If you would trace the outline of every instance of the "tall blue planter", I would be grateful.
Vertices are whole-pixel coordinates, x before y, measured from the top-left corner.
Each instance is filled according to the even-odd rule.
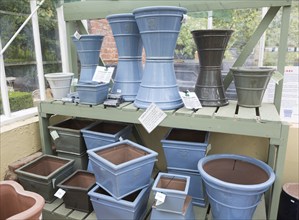
[[[174,51],[181,25],[182,17],[187,12],[186,8],[165,6],[161,6],[159,7],[145,7],[134,10],[133,12],[139,29],[146,54],[146,62],[143,76],[138,93],[134,102],[135,106],[139,108],[147,108],[151,103],[155,103],[159,107],[164,110],[176,109],[182,107],[183,103],[180,97],[175,75],[173,64]]]
[[[142,63],[141,59],[142,55],[142,43],[141,38],[138,27],[136,23],[134,15],[131,13],[125,13],[123,14],[116,14],[107,16],[107,19],[112,30],[118,51],[118,63],[114,80],[114,84],[112,88],[111,93],[120,93],[125,101],[134,101],[138,91],[142,76]]]
[[[84,83],[91,82],[95,71],[97,66],[99,62],[100,51],[104,36],[100,35],[81,35],[81,36],[78,40],[76,37],[72,36],[72,40],[76,47],[79,58],[81,65],[81,69],[80,74],[79,83]]]

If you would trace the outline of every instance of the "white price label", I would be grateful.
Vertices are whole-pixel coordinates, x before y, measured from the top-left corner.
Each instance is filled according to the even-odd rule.
[[[77,30],[74,34],[74,36],[78,41],[81,37],[81,36],[78,32]]]
[[[183,16],[181,22],[182,23],[186,23],[188,18],[188,15],[187,14],[183,14]]]
[[[121,89],[117,89],[116,93],[117,91],[117,93],[121,93]]]
[[[58,191],[53,195],[56,197],[60,199],[65,195],[66,191],[62,190],[64,189],[59,188]]]
[[[165,118],[167,116],[156,104],[152,103],[151,103],[149,107],[146,110],[138,119],[146,130],[147,130],[148,133],[151,133]]]
[[[121,135],[119,138],[119,141],[122,141],[123,139]]]
[[[274,72],[271,79],[277,84],[280,83],[278,82],[284,78],[283,74],[279,73],[281,72],[275,71]]]
[[[114,69],[114,67],[111,67],[107,68],[103,66],[97,66],[97,67],[94,74],[92,81],[95,81],[101,83],[101,82],[104,83],[109,83],[111,79]]]
[[[188,109],[197,109],[202,108],[202,106],[198,98],[194,92],[179,92],[182,99],[185,107]]]
[[[156,206],[163,204],[165,201],[166,195],[164,193],[158,192],[157,192],[155,196],[156,204]]]
[[[59,135],[57,131],[55,130],[54,130],[50,132],[50,134],[52,138],[54,141],[58,138],[59,138]]]

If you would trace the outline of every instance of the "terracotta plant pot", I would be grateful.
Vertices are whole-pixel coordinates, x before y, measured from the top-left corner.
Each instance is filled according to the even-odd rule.
[[[14,220],[18,219],[27,220],[36,220],[41,219],[41,215],[43,207],[44,207],[45,201],[42,196],[36,193],[28,191],[25,191],[21,185],[14,181],[0,181],[0,219]]]

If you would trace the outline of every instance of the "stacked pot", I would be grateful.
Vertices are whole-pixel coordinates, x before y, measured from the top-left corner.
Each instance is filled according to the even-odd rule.
[[[152,189],[155,195],[156,203],[152,206],[151,219],[180,219],[184,220],[191,219],[195,219],[192,202],[192,197],[187,195],[189,190],[190,181],[190,177],[188,176],[173,174],[163,173],[159,173],[155,181]]]
[[[164,110],[175,109],[182,107],[183,103],[179,94],[179,93],[174,70],[174,51],[180,29],[183,16],[187,12],[186,8],[162,6],[160,7],[146,7],[135,9],[133,12],[139,29],[146,55],[146,61],[142,80],[134,103],[137,108],[147,108],[151,103],[155,103],[159,107]]]
[[[203,106],[215,106],[213,107],[223,106],[228,104],[228,99],[226,98],[222,80],[221,75],[221,67],[224,54],[227,45],[231,35],[234,32],[231,30],[196,30],[191,32],[197,47],[198,54],[200,66],[200,70],[195,88],[195,92],[200,101]]]
[[[123,99],[126,101],[134,101],[138,91],[142,76],[142,43],[141,38],[138,27],[136,23],[134,15],[130,13],[126,13],[124,14],[116,14],[107,16],[107,19],[111,27],[116,44],[118,52],[118,62],[116,72],[114,79],[114,83],[112,88],[111,93],[121,94]]]
[[[98,66],[99,62],[100,51],[104,36],[100,35],[82,35],[78,36],[72,36],[72,40],[76,47],[79,58],[81,64],[81,68],[79,82],[76,86],[77,91],[79,96],[79,103],[83,104],[96,105],[102,103],[106,99],[108,94],[109,84],[93,82],[92,80],[97,66]]]
[[[209,132],[203,131],[192,130],[184,129],[180,129],[174,128],[169,131],[165,137],[161,141],[165,156],[167,165],[168,173],[189,176],[190,178],[190,184],[189,188],[188,195],[192,196],[192,201],[193,205],[205,207],[206,205],[206,194],[203,187],[202,178],[198,171],[197,164],[200,159],[206,156],[207,149],[210,135]]]
[[[154,164],[156,160],[157,153],[149,149],[128,140],[124,140],[119,142],[96,148],[87,151],[89,156],[96,179],[96,186],[88,192],[97,217],[97,219],[121,219],[125,217],[128,219],[143,219],[145,214],[152,183],[151,176]]]

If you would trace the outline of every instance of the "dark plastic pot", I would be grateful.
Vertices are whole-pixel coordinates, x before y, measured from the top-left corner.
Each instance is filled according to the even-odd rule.
[[[299,183],[287,183],[283,185],[282,191],[280,197],[279,207],[278,211],[277,220],[298,220],[299,218]]]
[[[74,160],[67,159],[53,156],[49,155],[44,155],[16,170],[17,174],[21,184],[24,188],[26,190],[32,191],[37,193],[44,197],[47,202],[51,202],[55,199],[54,195],[57,189],[57,184],[68,176],[73,172],[73,168]]]
[[[234,32],[231,30],[196,30],[191,32],[197,48],[199,59],[200,69],[195,88],[195,92],[201,102],[202,106],[212,106],[210,107],[224,106],[228,104],[228,100],[226,97],[221,76],[221,67],[224,54],[227,45],[231,35]]]
[[[275,69],[271,68],[261,67],[238,67],[236,68],[232,68],[230,69],[232,72],[236,89],[238,100],[238,105],[245,107],[260,107],[262,104],[263,97],[268,84]]]
[[[72,174],[72,175],[68,177],[58,184],[58,187],[63,189],[66,192],[64,196],[63,195],[63,200],[66,208],[73,209],[85,212],[91,212],[93,209],[90,199],[88,195],[88,191],[94,186],[96,182],[95,179],[94,174],[91,173],[83,170],[77,170],[77,171]]]
[[[218,155],[210,155],[201,159],[198,164],[198,168],[204,182],[211,207],[212,215],[214,220],[227,219],[251,219],[260,200],[263,193],[268,190],[275,180],[275,175],[272,168],[263,162],[253,158],[245,156],[229,154],[220,154]]]

